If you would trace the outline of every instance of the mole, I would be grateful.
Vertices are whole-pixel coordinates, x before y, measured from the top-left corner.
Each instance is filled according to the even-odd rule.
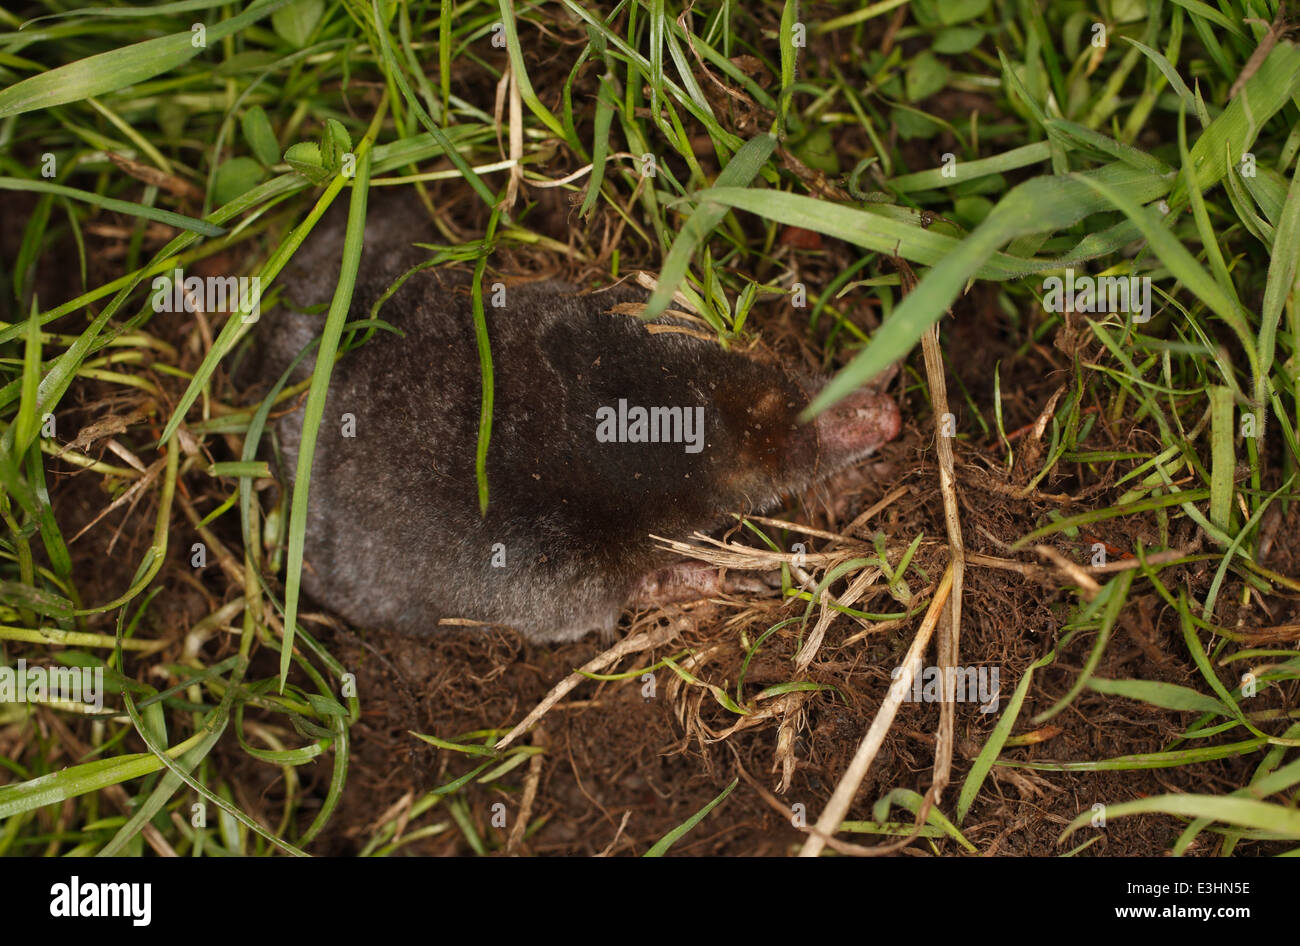
[[[557,280],[515,283],[489,276],[482,292],[494,379],[494,399],[486,467],[488,506],[482,514],[476,470],[482,387],[468,275],[445,266],[414,271],[383,301],[377,315],[402,333],[382,331],[338,359],[333,369],[310,476],[302,586],[311,599],[355,625],[419,634],[436,631],[440,620],[454,618],[512,627],[534,642],[564,643],[596,630],[610,636],[629,604],[716,593],[718,570],[659,549],[650,535],[679,538],[717,529],[735,513],[760,513],[872,453],[899,432],[900,411],[888,395],[864,387],[806,424],[796,418],[829,379],[721,346],[707,328],[671,313],[650,323],[632,313],[646,293],[625,287],[585,294]],[[321,330],[339,272],[346,215],[338,206],[321,221],[284,271],[284,300],[255,327],[260,375],[273,384]],[[394,281],[430,255],[413,244],[434,234],[416,200],[372,199],[349,320],[365,319]],[[301,437],[304,400],[273,422],[281,482],[292,487]],[[309,355],[289,375],[295,381],[309,376],[315,359]]]

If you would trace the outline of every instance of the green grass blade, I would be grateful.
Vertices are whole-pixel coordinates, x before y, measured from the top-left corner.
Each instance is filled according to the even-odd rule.
[[[308,498],[315,445],[324,411],[331,371],[350,305],[361,255],[369,182],[370,153],[367,138],[358,149],[355,180],[353,184],[339,277],[322,333],[305,409],[292,493],[286,567],[284,638],[281,651],[279,691],[283,693],[292,656],[304,553]]]
[[[1268,744],[1268,740],[1257,738],[1232,743],[1189,749],[1127,755],[1095,761],[1063,762],[999,762],[1006,766],[1032,769],[1038,771],[1081,772],[1126,771],[1187,766],[1238,756],[1245,756]]]
[[[1018,718],[1035,671],[1050,663],[1056,655],[1054,650],[1027,668],[988,739],[973,763],[959,794],[956,811],[958,825],[963,823],[993,765],[1002,751]]]
[[[0,820],[25,812],[135,779],[163,768],[163,762],[151,752],[127,754],[74,765],[37,778],[0,787]],[[200,733],[166,751],[168,755],[179,756],[198,743],[203,735]]]
[[[1211,417],[1211,474],[1209,520],[1226,534],[1231,534],[1231,528],[1236,460],[1234,453],[1235,413],[1231,389],[1221,385],[1212,385],[1209,390]]]
[[[952,168],[952,177],[945,177],[945,168],[940,167],[898,176],[888,181],[888,187],[899,193],[921,191],[952,186],[995,174],[1001,174],[1045,161],[1050,159],[1050,145],[1046,142],[1033,142],[990,157],[957,163]]]
[[[494,372],[483,300],[483,280],[492,247],[494,233],[501,214],[495,210],[490,218],[481,253],[475,267],[471,296],[471,302],[477,350],[480,362],[481,390],[479,433],[477,441],[475,465],[480,514],[486,517],[489,503],[489,486],[487,478],[487,458],[491,436],[494,400]]]
[[[1195,794],[1175,794],[1106,805],[1106,817],[1110,819],[1142,814],[1166,814],[1181,817],[1203,818],[1241,827],[1265,830],[1290,839],[1300,838],[1300,812],[1284,806],[1251,799]],[[1061,843],[1073,833],[1091,822],[1094,813],[1090,810],[1081,814],[1068,826],[1059,839]]]
[[[658,841],[645,853],[644,857],[661,857],[682,837],[695,827],[702,820],[735,789],[739,781],[738,776],[726,789],[683,823],[671,831]]]
[[[1130,37],[1120,36],[1123,40],[1139,50],[1154,63],[1187,109],[1197,115],[1203,127],[1209,125],[1210,118],[1203,105],[1192,93],[1175,68],[1163,54]]]
[[[226,233],[225,229],[210,222],[136,203],[106,197],[79,189],[42,181],[0,176],[0,190],[9,190],[48,193],[71,198],[93,205],[105,210],[151,220],[204,236],[216,237]]]
[[[267,0],[207,29],[204,45],[197,45],[196,34],[188,30],[87,57],[23,80],[0,92],[0,118],[78,101],[122,89],[176,68],[217,42],[258,21],[286,4],[289,0]]]
[[[1286,40],[1278,43],[1255,74],[1228,105],[1201,134],[1191,151],[1191,165],[1196,168],[1199,185],[1208,190],[1226,174],[1229,153],[1234,161],[1251,149],[1265,122],[1291,101],[1300,89],[1300,48]],[[1170,198],[1170,205],[1176,208],[1186,200],[1186,180],[1180,178]]]
[[[610,145],[609,138],[612,120],[618,97],[614,87],[614,79],[612,75],[605,75],[601,79],[593,125],[592,169],[584,199],[578,215],[588,219],[594,210],[604,178]]]
[[[1255,403],[1262,406],[1269,386],[1269,375],[1273,369],[1277,330],[1288,298],[1300,301],[1300,281],[1297,277],[1300,260],[1300,162],[1298,162],[1276,228],[1260,314],[1259,343],[1258,358],[1263,369],[1256,378]],[[1257,421],[1261,426],[1264,420],[1262,411]]]
[[[1231,717],[1237,715],[1220,701],[1187,687],[1164,682],[1130,679],[1091,678],[1087,687],[1097,692],[1124,697],[1168,709],[1214,714]]]
[[[511,68],[519,87],[520,97],[537,118],[555,135],[564,140],[565,132],[562,124],[539,100],[528,76],[518,32],[513,0],[498,0],[504,28],[507,51],[510,59]],[[572,142],[572,146],[577,146],[577,142]]]

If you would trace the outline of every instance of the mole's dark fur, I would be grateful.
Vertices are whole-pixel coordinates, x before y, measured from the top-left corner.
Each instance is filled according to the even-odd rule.
[[[643,577],[675,560],[653,546],[649,534],[680,538],[721,525],[730,513],[772,509],[784,492],[798,490],[867,454],[897,433],[900,415],[891,399],[864,389],[808,425],[795,419],[824,380],[792,373],[694,336],[608,310],[616,304],[645,297],[628,289],[586,295],[556,281],[508,286],[503,307],[485,306],[495,378],[495,400],[487,465],[490,502],[486,518],[480,515],[475,469],[482,384],[466,276],[428,268],[413,275],[384,304],[378,315],[404,332],[405,338],[382,332],[335,364],[314,458],[309,495],[303,585],[310,597],[356,624],[416,632],[436,629],[438,619],[457,617],[513,626],[535,641],[572,640],[594,629],[610,632]],[[287,304],[265,318],[259,330],[263,375],[272,382],[323,326],[323,316],[291,311],[328,302],[338,275],[344,215],[325,218],[285,273]],[[372,202],[350,319],[361,318],[396,278],[428,254],[410,244],[434,235],[412,203]],[[689,453],[684,443],[598,442],[597,411],[631,406],[704,408],[703,449]],[[285,483],[293,483],[303,412],[301,407],[276,422]],[[313,362],[308,358],[293,377],[306,377]]]

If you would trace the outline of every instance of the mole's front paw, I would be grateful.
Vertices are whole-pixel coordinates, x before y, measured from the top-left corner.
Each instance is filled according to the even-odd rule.
[[[689,560],[674,564],[644,575],[635,588],[629,603],[630,608],[647,608],[727,594],[763,594],[780,585],[780,572],[759,574],[729,571],[722,577],[722,570],[705,562]],[[776,581],[767,580],[774,575]]]

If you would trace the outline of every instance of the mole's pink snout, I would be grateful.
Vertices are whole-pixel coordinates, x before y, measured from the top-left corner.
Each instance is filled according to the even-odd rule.
[[[899,433],[901,426],[901,416],[895,401],[887,395],[867,389],[861,389],[848,396],[817,416],[816,421],[821,457],[824,467],[836,468],[848,465],[872,453]]]

